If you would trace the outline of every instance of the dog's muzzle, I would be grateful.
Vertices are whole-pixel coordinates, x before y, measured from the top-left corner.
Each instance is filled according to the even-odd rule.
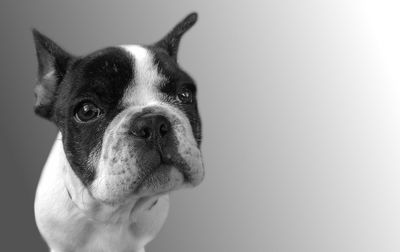
[[[157,106],[142,108],[132,108],[120,113],[106,131],[106,135],[98,168],[99,179],[95,181],[94,192],[95,197],[106,202],[113,202],[120,201],[132,195],[136,195],[141,197],[164,193],[184,187],[190,187],[198,185],[204,177],[204,171],[200,149],[195,139],[189,122],[186,117],[176,110]]]

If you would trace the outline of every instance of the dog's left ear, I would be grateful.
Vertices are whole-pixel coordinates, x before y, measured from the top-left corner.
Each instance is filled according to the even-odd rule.
[[[53,113],[53,105],[55,100],[58,87],[66,73],[69,63],[73,57],[50,39],[35,29],[32,30],[35,44],[38,63],[38,77],[37,84],[35,88],[35,93],[36,99],[34,107],[35,113],[46,119],[51,120]]]
[[[168,54],[176,60],[177,60],[177,56],[179,45],[182,35],[192,27],[196,22],[198,18],[198,17],[197,13],[193,12],[187,16],[181,21],[163,38],[158,42],[154,46],[159,47],[166,50]]]

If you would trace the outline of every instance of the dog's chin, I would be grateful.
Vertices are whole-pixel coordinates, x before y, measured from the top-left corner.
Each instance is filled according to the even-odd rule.
[[[185,184],[186,180],[185,176],[176,166],[168,164],[161,164],[155,169],[150,173],[143,178],[137,187],[134,192],[135,195],[140,195],[141,197],[145,197],[168,193],[168,192],[179,189]]]

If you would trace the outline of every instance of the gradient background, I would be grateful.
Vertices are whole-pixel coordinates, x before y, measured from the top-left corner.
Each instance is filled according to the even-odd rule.
[[[182,40],[179,62],[198,81],[200,106],[204,129],[203,149],[206,166],[206,180],[198,188],[174,193],[169,217],[160,234],[147,248],[148,252],[270,251],[400,251],[400,7],[397,1],[311,1],[282,0],[270,1],[243,0],[239,1],[105,1],[3,0],[0,5],[0,114],[1,202],[0,215],[1,251],[45,251],[46,247],[34,224],[33,203],[36,184],[56,133],[56,127],[32,114],[33,92],[37,67],[30,27],[36,27],[73,54],[83,54],[110,45],[133,43],[151,43],[162,37],[175,23],[192,10],[200,12],[199,22]]]

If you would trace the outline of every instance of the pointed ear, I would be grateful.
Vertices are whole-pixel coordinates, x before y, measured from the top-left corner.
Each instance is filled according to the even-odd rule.
[[[64,77],[67,70],[68,64],[73,57],[65,51],[49,38],[39,32],[35,29],[32,30],[35,44],[38,63],[38,73],[37,84],[35,88],[35,95],[36,99],[34,109],[38,115],[50,120],[53,115],[53,106],[56,96],[58,86]]]
[[[197,13],[193,12],[187,16],[181,21],[163,38],[158,42],[154,46],[159,47],[165,49],[171,57],[173,57],[176,61],[180,41],[183,34],[191,28],[196,22],[198,18],[198,17]]]

